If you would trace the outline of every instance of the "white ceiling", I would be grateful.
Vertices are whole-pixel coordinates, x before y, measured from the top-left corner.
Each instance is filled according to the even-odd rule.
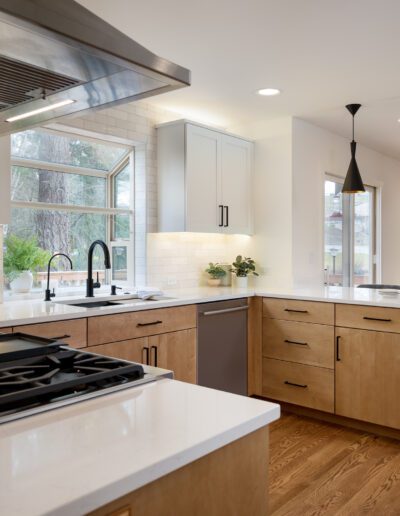
[[[153,52],[192,70],[192,86],[151,99],[153,104],[176,111],[184,116],[226,127],[230,127],[288,115],[301,117],[350,138],[351,119],[344,105],[353,102],[364,104],[356,118],[356,139],[387,154],[400,158],[400,76],[399,56],[400,40],[400,1],[394,0],[234,0],[78,0],[85,6]],[[282,95],[275,97],[261,97],[255,94],[255,90],[269,86],[281,89]]]

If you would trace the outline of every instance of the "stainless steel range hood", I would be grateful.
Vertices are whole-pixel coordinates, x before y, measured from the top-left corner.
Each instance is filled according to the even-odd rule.
[[[117,30],[73,0],[0,0],[0,134],[6,134],[48,122],[58,117],[92,108],[107,107],[155,95],[190,85],[190,71],[155,55]],[[49,110],[12,122],[6,120],[43,108]],[[62,104],[66,101],[72,102],[57,108],[48,108],[55,104]]]

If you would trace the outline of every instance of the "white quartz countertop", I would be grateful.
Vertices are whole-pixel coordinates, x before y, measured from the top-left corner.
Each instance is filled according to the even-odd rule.
[[[257,296],[339,303],[379,306],[400,308],[400,295],[382,295],[379,290],[369,289],[335,287],[293,288],[287,288],[277,289],[258,287],[251,289],[240,289],[228,287],[198,287],[200,288],[185,289],[166,291],[165,299],[154,301],[127,300],[125,305],[94,308],[83,308],[59,303],[63,298],[56,298],[56,301],[46,302],[39,300],[6,301],[0,305],[0,328],[4,327],[94,316],[133,311],[137,311],[219,301]],[[125,296],[96,296],[95,300],[102,300],[123,301]],[[64,301],[71,302],[74,298],[68,297]]]
[[[400,293],[395,295],[387,293],[386,295],[381,293],[385,291],[378,289],[355,288],[341,287],[333,287],[292,288],[280,289],[256,288],[255,295],[266,297],[315,301],[337,303],[377,306],[400,308]]]
[[[0,430],[0,514],[10,516],[23,516],[50,515],[66,516],[83,514],[122,496],[278,419],[280,415],[280,407],[276,404],[166,379],[1,425]]]
[[[96,308],[86,308],[73,306],[69,304],[61,304],[60,301],[71,302],[74,297],[56,298],[52,301],[46,302],[36,299],[30,300],[6,301],[0,305],[0,327],[13,326],[36,323],[103,315],[133,311],[137,311],[193,304],[243,298],[254,295],[254,290],[244,289],[237,289],[229,287],[218,288],[208,287],[199,287],[199,288],[175,290],[166,292],[165,299],[157,301],[143,301],[136,299],[130,299],[125,295],[111,296],[98,295],[92,300],[107,300],[127,303],[122,305]],[[85,301],[84,294],[79,298]]]

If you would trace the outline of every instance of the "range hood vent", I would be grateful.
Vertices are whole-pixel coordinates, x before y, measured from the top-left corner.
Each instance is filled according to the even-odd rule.
[[[0,0],[0,134],[7,134],[50,122],[56,118],[94,108],[109,107],[162,93],[190,85],[190,71],[155,55],[73,0]],[[74,101],[57,109],[50,109],[26,118],[18,120],[19,115],[54,104],[61,104],[67,100]],[[5,121],[15,116],[18,121],[10,122]]]
[[[61,91],[69,87],[79,84],[78,80],[68,77],[24,63],[22,63],[0,56],[0,110],[9,108],[16,105],[19,105],[36,98],[41,98],[55,92]]]

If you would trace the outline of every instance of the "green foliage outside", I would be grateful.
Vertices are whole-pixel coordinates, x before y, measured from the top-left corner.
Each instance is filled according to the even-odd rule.
[[[29,271],[33,272],[46,266],[51,255],[49,252],[44,250],[37,245],[37,241],[34,237],[27,239],[22,239],[14,235],[8,235],[5,240],[6,251],[5,252],[3,261],[5,274],[9,281],[11,281],[16,278],[21,271]]]
[[[12,135],[12,156],[22,158],[35,159],[51,163],[59,163],[104,171],[104,177],[59,172],[16,166],[12,170],[12,200],[92,207],[107,207],[107,174],[126,152],[127,149],[81,139],[75,136],[53,134],[42,131],[29,130]],[[91,242],[97,239],[107,240],[108,227],[110,220],[109,216],[101,214],[58,210],[43,210],[35,208],[12,208],[11,222],[6,229],[6,235],[29,241],[33,239],[44,249],[51,253],[63,252],[69,255],[73,261],[75,270],[87,270],[87,252]],[[113,236],[123,239],[130,239],[130,215],[116,215],[113,221]],[[130,176],[125,172],[118,175],[118,204],[123,208],[127,197],[129,206]],[[99,248],[95,250],[93,265],[95,269],[104,269],[104,258]],[[68,268],[66,263],[60,261],[59,270]]]

